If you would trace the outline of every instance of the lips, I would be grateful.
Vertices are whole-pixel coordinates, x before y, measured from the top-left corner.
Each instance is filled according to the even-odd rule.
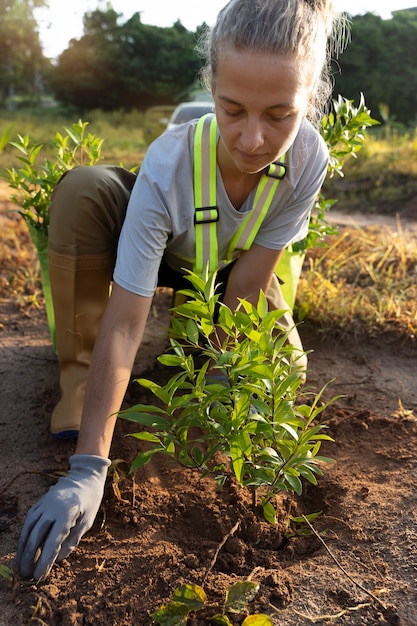
[[[246,153],[236,148],[236,152],[240,159],[250,161],[258,161],[267,158],[265,154],[263,152],[262,154]]]

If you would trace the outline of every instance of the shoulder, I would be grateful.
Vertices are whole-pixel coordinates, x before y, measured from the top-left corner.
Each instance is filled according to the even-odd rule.
[[[192,176],[193,164],[193,144],[195,129],[195,124],[191,123],[187,123],[166,131],[151,143],[147,150],[138,175],[138,183],[150,185],[153,187],[159,187],[162,192],[171,192],[178,180],[182,180],[186,186]]]
[[[328,161],[328,148],[323,138],[318,131],[308,120],[304,120],[301,125],[293,145],[293,152],[296,154],[303,153],[310,157],[314,157],[315,155],[319,158],[323,158]]]
[[[189,152],[193,143],[196,125],[194,121],[179,125],[163,133],[150,144],[145,156],[144,162],[157,158],[171,160],[179,155],[184,156],[184,151]]]
[[[320,134],[306,119],[301,125],[298,133],[293,144],[287,154],[287,162],[289,166],[289,173],[288,182],[295,186],[303,179],[312,177],[321,176],[323,172],[327,169],[329,158],[329,154],[327,146]]]

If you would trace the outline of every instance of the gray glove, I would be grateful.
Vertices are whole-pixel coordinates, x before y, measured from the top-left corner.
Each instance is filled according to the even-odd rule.
[[[17,563],[22,577],[39,579],[47,576],[55,562],[66,558],[77,545],[82,537],[92,526],[102,500],[107,472],[110,460],[102,457],[84,454],[77,454],[70,457],[70,469],[67,475],[63,477],[28,511],[17,549]],[[35,561],[37,550],[41,549],[40,557]]]

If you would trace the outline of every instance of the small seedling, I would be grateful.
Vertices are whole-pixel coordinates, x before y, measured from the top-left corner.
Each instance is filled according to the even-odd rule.
[[[94,165],[100,158],[103,140],[86,131],[88,123],[80,120],[70,127],[65,127],[66,134],[56,133],[54,143],[56,155],[54,160],[44,159],[42,163],[38,163],[44,145],[33,142],[28,135],[18,135],[17,141],[9,143],[19,152],[18,158],[23,167],[7,169],[7,179],[9,186],[17,192],[10,195],[11,199],[19,208],[15,210],[23,217],[27,225],[31,238],[36,248],[40,265],[42,286],[45,299],[45,305],[52,342],[55,348],[55,325],[50,283],[47,249],[48,245],[49,207],[51,197],[54,187],[65,172],[79,165]]]
[[[19,206],[18,212],[32,229],[43,232],[47,235],[49,223],[49,207],[51,195],[56,184],[65,172],[77,166],[84,165],[93,165],[100,159],[103,140],[85,131],[89,123],[80,120],[70,127],[65,127],[66,135],[57,132],[53,143],[56,153],[54,160],[45,159],[40,165],[38,160],[43,148],[43,144],[34,143],[28,135],[17,135],[17,141],[9,142],[19,153],[18,160],[22,163],[22,167],[7,169],[9,186],[17,192],[11,195],[12,201]]]
[[[327,178],[332,178],[336,174],[343,178],[343,169],[346,159],[350,157],[356,158],[359,151],[363,148],[367,129],[380,123],[371,117],[370,111],[367,107],[362,93],[357,107],[353,102],[339,95],[337,100],[332,100],[332,110],[321,119],[320,131],[329,151],[329,160]],[[326,236],[336,234],[337,230],[327,221],[326,216],[328,212],[337,201],[333,199],[326,199],[324,195],[320,192],[310,219],[309,230],[306,238],[300,242],[293,244],[293,250],[301,253],[318,246],[322,245]]]
[[[322,402],[322,391],[314,395],[308,404],[298,402],[303,381],[297,361],[300,355],[288,342],[288,334],[279,326],[283,311],[269,311],[266,296],[261,293],[257,307],[243,299],[235,312],[220,302],[215,286],[216,275],[201,277],[190,271],[188,277],[194,289],[181,291],[188,301],[174,309],[171,340],[172,352],[158,357],[162,364],[180,370],[163,386],[143,378],[138,380],[140,385],[150,390],[163,406],[139,404],[119,413],[120,417],[142,425],[144,430],[130,435],[151,445],[148,450],[138,453],[131,467],[132,471],[148,463],[155,454],[161,453],[177,460],[182,465],[199,470],[202,476],[213,475],[220,489],[233,476],[241,486],[251,490],[253,505],[257,507],[257,494],[261,495],[263,514],[269,522],[276,523],[275,496],[282,491],[302,494],[302,479],[317,484],[316,476],[321,474],[320,464],[332,460],[318,455],[322,441],[332,441],[331,437],[323,432],[327,426],[315,423],[318,416],[331,402]],[[205,375],[212,366],[226,378],[228,382],[213,382]],[[202,364],[197,365],[196,350],[200,351]]]

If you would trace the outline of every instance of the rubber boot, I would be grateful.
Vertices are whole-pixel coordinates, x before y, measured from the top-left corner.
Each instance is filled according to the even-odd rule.
[[[49,267],[56,325],[56,341],[60,372],[60,382],[61,398],[54,410],[51,418],[50,431],[54,439],[66,439],[76,437],[80,427],[87,375],[93,349],[101,319],[108,301],[110,284],[115,258],[103,255],[92,257],[75,257],[59,254],[49,250]]]

